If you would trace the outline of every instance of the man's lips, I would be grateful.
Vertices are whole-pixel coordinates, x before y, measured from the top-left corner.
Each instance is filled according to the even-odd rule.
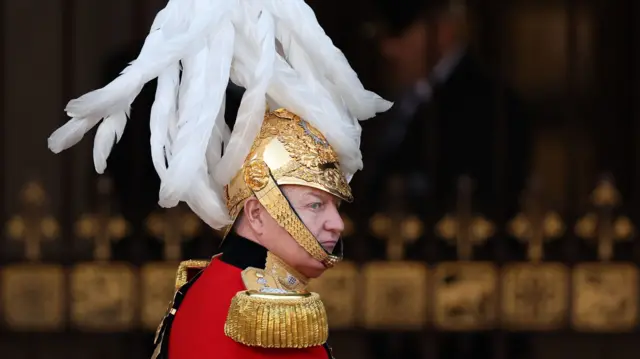
[[[337,239],[335,240],[330,240],[322,242],[321,243],[321,244],[325,250],[329,251],[327,252],[332,252],[336,245],[338,241]]]

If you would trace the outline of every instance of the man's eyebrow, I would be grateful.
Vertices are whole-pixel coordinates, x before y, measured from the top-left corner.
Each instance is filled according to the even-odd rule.
[[[325,200],[325,198],[323,198],[323,196],[311,190],[307,191],[306,191],[304,195],[306,197],[310,196],[320,200]]]
[[[324,202],[333,202],[337,205],[335,206],[340,206],[340,205],[342,201],[338,198],[328,193],[324,192],[320,193],[310,190],[304,193],[305,197],[307,196],[311,196],[315,198]]]

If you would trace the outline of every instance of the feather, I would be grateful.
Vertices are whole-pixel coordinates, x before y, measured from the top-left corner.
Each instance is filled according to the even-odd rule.
[[[189,190],[192,181],[201,167],[206,165],[205,154],[212,134],[225,92],[228,81],[233,52],[234,34],[234,28],[229,20],[225,20],[211,37],[208,46],[196,54],[185,59],[183,82],[180,89],[181,93],[177,136],[172,146],[172,156],[160,189],[160,205],[164,207],[172,207],[185,198],[185,193]]]
[[[218,183],[225,184],[230,182],[233,176],[237,173],[249,152],[253,141],[258,135],[264,116],[267,90],[273,75],[276,54],[275,45],[275,32],[273,18],[268,11],[260,11],[257,20],[253,22],[251,11],[257,12],[258,8],[253,8],[244,12],[246,19],[240,23],[235,23],[235,27],[241,27],[256,23],[250,31],[251,41],[259,48],[259,52],[252,75],[242,99],[238,112],[235,125],[224,155],[216,167],[214,173],[215,178]]]
[[[316,68],[323,77],[333,84],[332,88],[345,102],[349,110],[356,118],[363,120],[373,117],[379,112],[386,111],[391,107],[392,103],[383,99],[375,93],[365,90],[356,73],[350,66],[343,53],[335,47],[318,22],[313,10],[303,0],[265,0],[262,5],[277,17],[277,21],[296,39],[298,44],[304,46],[312,66]]]
[[[340,158],[341,167],[347,176],[362,168],[362,159],[359,147],[360,126],[349,118],[345,110],[340,108],[326,91],[320,91],[311,86],[285,61],[280,56],[276,56],[273,78],[267,92],[268,97],[280,105],[299,115],[323,133]],[[257,60],[256,51],[251,49],[250,41],[242,33],[236,36],[236,50],[243,54],[242,59],[234,60],[234,77],[239,80],[247,76],[256,65]]]
[[[158,13],[138,58],[125,69],[122,74],[106,86],[100,89],[92,91],[68,103],[65,110],[72,119],[49,138],[49,147],[56,153],[68,148],[77,143],[82,137],[86,133],[102,119],[120,113],[129,111],[129,107],[142,88],[144,84],[155,77],[171,63],[176,63],[185,51],[199,42],[202,34],[206,32],[219,21],[234,2],[230,0],[206,0],[207,6],[197,12],[190,14],[185,14],[184,10],[190,2],[189,0],[171,0],[165,8]],[[184,31],[170,34],[161,31],[163,26],[168,23],[182,24]]]
[[[83,119],[73,118],[66,123],[66,124],[55,131],[48,139],[48,146],[51,151],[57,154],[77,144],[83,138],[85,133],[95,126],[100,120],[100,118]]]
[[[98,174],[104,171],[113,146],[123,135],[132,103],[147,82],[157,77],[158,84],[150,118],[152,160],[161,181],[159,204],[164,207],[172,207],[182,200],[207,224],[218,229],[231,223],[224,199],[224,187],[240,169],[262,124],[265,102],[284,107],[298,114],[323,133],[340,158],[341,167],[348,179],[362,167],[359,122],[389,108],[391,104],[365,89],[343,55],[333,44],[319,25],[312,10],[301,0],[169,0],[165,8],[158,13],[138,57],[127,66],[118,77],[102,88],[90,92],[68,103],[65,109],[71,119],[49,137],[49,149],[57,153],[78,143],[89,130],[100,123],[94,139],[94,164]],[[246,88],[232,133],[225,122],[225,91],[229,80]]]
[[[219,229],[232,223],[230,216],[226,207],[226,202],[219,191],[214,190],[219,186],[212,185],[208,180],[206,173],[201,172],[192,183],[193,188],[188,194],[186,202],[189,207],[206,223],[211,227],[215,229]]]
[[[122,136],[126,125],[128,114],[124,112],[121,112],[105,118],[98,128],[94,141],[93,156],[95,169],[97,173],[102,174],[106,168],[107,164],[107,160],[114,144],[118,142]]]
[[[155,100],[152,106],[150,116],[150,130],[151,136],[150,140],[152,160],[157,173],[161,180],[166,172],[166,149],[169,145],[169,124],[175,121],[177,105],[177,97],[179,78],[179,66],[175,64],[170,66],[162,72],[158,78]]]
[[[225,96],[222,101],[217,117],[215,120],[215,125],[212,131],[211,137],[208,144],[206,152],[206,158],[208,171],[212,172],[215,167],[222,157],[222,153],[223,147],[229,137],[229,129],[226,125],[224,116],[225,112]]]

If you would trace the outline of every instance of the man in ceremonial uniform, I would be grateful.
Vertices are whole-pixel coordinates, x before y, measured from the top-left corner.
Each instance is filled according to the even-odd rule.
[[[348,62],[323,31],[310,8],[303,1],[171,0],[156,18],[138,58],[110,84],[70,102],[65,110],[72,119],[49,138],[49,148],[56,153],[76,144],[86,132],[102,120],[95,137],[94,160],[97,172],[102,173],[114,142],[122,136],[131,103],[146,82],[158,77],[156,96],[151,112],[151,154],[161,182],[159,205],[170,208],[183,201],[212,228],[225,230],[222,253],[205,262],[186,261],[178,269],[178,291],[157,333],[154,358],[184,359],[203,358],[330,358],[327,342],[328,332],[326,313],[318,294],[306,291],[306,285],[343,258],[340,237],[343,226],[338,210],[341,201],[352,201],[349,180],[362,166],[359,122],[388,109],[392,104],[364,89]],[[229,80],[245,89],[232,132],[225,123],[225,95]]]

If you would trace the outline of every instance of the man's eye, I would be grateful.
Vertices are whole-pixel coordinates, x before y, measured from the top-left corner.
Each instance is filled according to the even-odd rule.
[[[310,204],[310,208],[311,208],[315,210],[317,210],[322,208],[322,203],[318,202],[317,202]]]

